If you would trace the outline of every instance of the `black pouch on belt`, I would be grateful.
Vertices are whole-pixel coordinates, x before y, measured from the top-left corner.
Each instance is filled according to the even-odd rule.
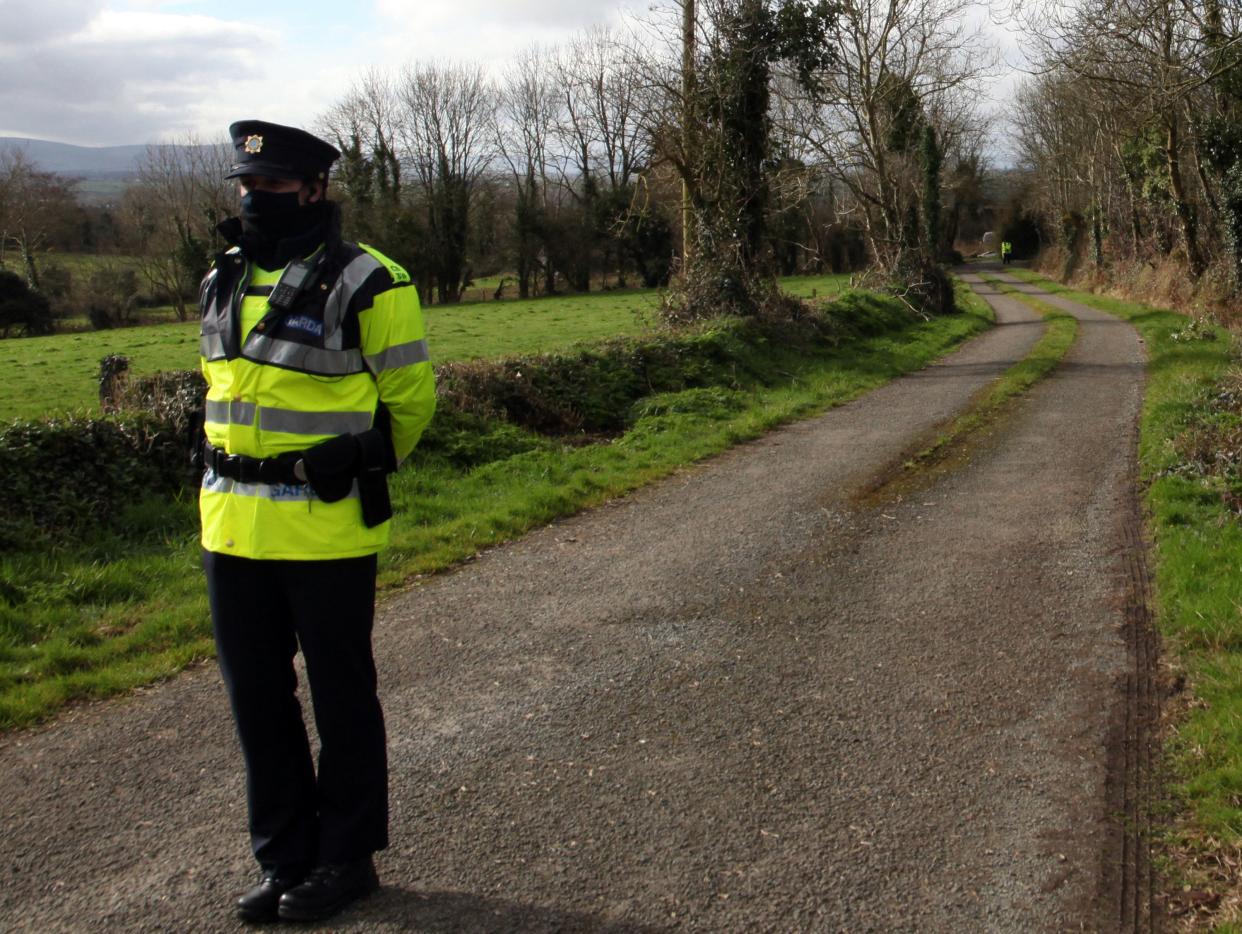
[[[391,466],[390,446],[385,433],[373,428],[356,436],[360,453],[360,465],[357,476],[364,524],[369,528],[376,526],[389,519],[393,514],[387,479]]]
[[[308,483],[321,500],[330,503],[343,499],[350,493],[355,478],[359,475],[360,459],[360,445],[356,436],[344,433],[305,450],[301,456]]]

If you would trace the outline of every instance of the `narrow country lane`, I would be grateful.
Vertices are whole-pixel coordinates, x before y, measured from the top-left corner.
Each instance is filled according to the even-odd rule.
[[[1141,722],[1143,576],[1134,486],[1137,425],[1145,375],[1142,345],[1130,325],[1073,303],[1057,302],[1081,321],[1078,340],[1057,372],[1031,390],[975,448],[968,464],[903,500],[858,507],[854,495],[1029,350],[1044,326],[1022,303],[981,285],[1001,324],[939,363],[819,417],[779,431],[618,502],[551,526],[387,601],[377,624],[376,648],[390,739],[394,844],[378,860],[384,888],[324,931],[1034,931],[1146,929],[1144,870],[1118,813],[1135,798]],[[130,699],[76,710],[46,729],[0,737],[0,930],[237,930],[230,902],[251,877],[239,761],[223,689],[212,665]]]

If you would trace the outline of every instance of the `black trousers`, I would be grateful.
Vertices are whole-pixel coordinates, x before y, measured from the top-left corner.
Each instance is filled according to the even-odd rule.
[[[316,864],[356,860],[387,846],[388,813],[386,739],[371,643],[377,562],[375,556],[321,561],[253,560],[205,551],[203,557],[220,668],[230,699],[246,767],[250,833],[253,852],[263,868],[298,872]],[[293,660],[299,645],[304,657],[321,748],[316,772],[297,694]]]

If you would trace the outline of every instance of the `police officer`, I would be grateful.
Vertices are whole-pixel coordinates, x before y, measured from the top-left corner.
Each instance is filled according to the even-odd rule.
[[[236,161],[227,177],[239,181],[240,215],[219,225],[232,247],[218,257],[201,285],[201,365],[207,381],[200,498],[203,556],[220,667],[230,700],[245,762],[251,846],[261,868],[260,881],[236,903],[245,921],[321,920],[379,887],[372,855],[388,843],[386,740],[371,644],[377,554],[389,537],[387,474],[410,453],[434,411],[433,379],[417,295],[403,269],[370,247],[341,240],[339,209],[326,198],[329,168],[339,154],[333,146],[300,129],[250,119],[230,126]],[[296,692],[294,655],[303,653],[321,750],[315,765]]]

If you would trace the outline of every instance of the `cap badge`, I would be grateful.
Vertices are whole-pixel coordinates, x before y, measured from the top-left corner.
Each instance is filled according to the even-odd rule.
[[[244,151],[248,154],[257,154],[261,152],[263,145],[263,137],[260,135],[251,135],[246,138],[243,147]]]

